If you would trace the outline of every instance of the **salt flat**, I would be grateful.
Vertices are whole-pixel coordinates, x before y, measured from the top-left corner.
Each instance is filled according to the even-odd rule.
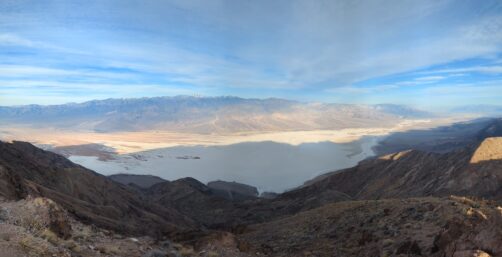
[[[170,180],[186,177],[193,177],[203,182],[219,179],[250,184],[258,187],[260,191],[282,191],[299,186],[304,182],[326,172],[355,166],[359,161],[374,155],[373,148],[384,136],[393,132],[436,127],[441,125],[450,124],[460,119],[450,119],[418,120],[405,120],[393,127],[381,128],[358,128],[333,130],[288,131],[278,132],[219,133],[207,134],[184,133],[168,131],[152,131],[101,133],[90,131],[71,131],[49,128],[18,127],[0,127],[1,139],[6,140],[19,140],[28,141],[49,148],[69,146],[77,146],[69,148],[82,150],[82,146],[88,144],[97,144],[109,147],[104,150],[99,147],[85,147],[86,151],[71,151],[64,154],[74,162],[105,175],[118,173],[151,174]],[[102,158],[105,150],[107,158]]]
[[[113,148],[120,154],[130,153],[177,146],[216,145],[227,145],[245,142],[257,142],[270,141],[295,145],[327,141],[335,143],[345,143],[357,140],[364,136],[382,136],[393,132],[421,128],[433,127],[458,121],[458,119],[449,119],[419,120],[405,120],[393,127],[381,128],[355,128],[335,130],[284,131],[280,132],[270,132],[266,131],[256,132],[225,133],[203,134],[174,132],[170,131],[157,131],[153,130],[136,132],[118,132],[102,133],[91,131],[72,131],[47,127],[43,128],[37,128],[26,126],[0,126],[0,139],[7,141],[15,140],[26,141],[41,145],[62,146],[92,144],[101,144]]]
[[[168,180],[173,180],[185,177],[192,177],[205,183],[215,180],[236,181],[255,186],[261,191],[274,191],[279,192],[299,186],[304,182],[326,172],[351,167],[367,157],[374,155],[372,148],[378,141],[379,137],[366,137],[349,143],[334,143],[330,142],[308,143],[294,145],[272,142],[249,142],[227,145],[197,146],[177,146],[127,154],[116,155],[114,159],[102,160],[95,156],[70,156],[70,160],[104,175],[109,175],[118,173],[145,174],[158,176]]]

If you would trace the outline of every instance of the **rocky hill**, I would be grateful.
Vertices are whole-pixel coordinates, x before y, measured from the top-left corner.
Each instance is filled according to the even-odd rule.
[[[502,252],[500,241],[502,234],[502,216],[497,205],[474,201],[460,197],[448,198],[417,198],[362,201],[347,201],[331,204],[282,219],[250,226],[240,235],[241,249],[269,256],[355,256],[429,256],[478,257],[501,256]]]
[[[164,206],[169,206],[190,217],[203,227],[212,228],[223,228],[227,229],[237,224],[241,221],[242,216],[245,216],[246,211],[252,204],[245,204],[240,201],[235,201],[226,197],[222,197],[220,191],[216,191],[202,183],[192,178],[185,178],[169,182],[165,182],[154,185],[146,190],[144,194],[146,198],[152,203]]]
[[[109,230],[98,227],[93,224],[83,224],[59,205],[48,198],[36,197],[28,197],[18,201],[5,201],[0,198],[0,256],[5,257],[72,257],[76,256],[87,257],[157,257],[161,256],[170,257],[190,256],[209,257],[219,256],[224,257],[249,257],[254,255],[240,252],[237,248],[237,241],[231,233],[222,232],[200,237],[200,245],[195,249],[193,244],[183,244],[172,241],[165,237],[156,238],[149,236],[132,237],[126,234],[121,234],[114,230]]]
[[[447,196],[452,194],[473,196],[494,199],[502,198],[502,192],[499,187],[502,182],[502,161],[498,158],[502,152],[500,145],[502,138],[488,138],[481,142],[472,146],[446,153],[436,153],[411,150],[399,152],[360,162],[357,166],[337,172],[317,182],[302,188],[285,194],[299,195],[306,194],[313,195],[330,190],[335,190],[345,194],[354,199],[400,198],[430,196]]]
[[[166,180],[161,178],[157,176],[149,175],[145,175],[125,174],[114,174],[107,177],[119,183],[126,185],[130,185],[132,184],[141,188],[145,189],[159,183],[166,182]]]
[[[84,222],[127,233],[140,234],[169,233],[191,228],[193,224],[191,220],[180,214],[175,210],[162,207],[164,206],[146,204],[134,191],[101,175],[73,163],[59,155],[42,150],[28,143],[21,142],[5,143],[0,141],[0,196],[10,200],[17,200],[32,196],[46,197],[57,203]]]
[[[502,197],[500,187],[502,176],[502,138],[489,137],[475,144],[444,153],[407,150],[366,160],[355,167],[336,172],[306,186],[279,195],[272,199],[254,198],[242,201],[223,197],[214,189],[192,178],[156,183],[147,188],[126,186],[70,162],[62,156],[42,150],[24,142],[0,143],[0,227],[9,235],[3,236],[0,232],[0,249],[14,256],[53,256],[150,256],[393,256],[501,256],[502,216],[497,203]],[[181,244],[177,246],[162,244],[160,240],[173,240]],[[79,238],[79,231],[90,231],[85,239]],[[127,239],[127,235],[144,236],[139,239]],[[42,224],[37,225],[29,220],[43,220]]]
[[[428,152],[445,153],[455,150],[464,148],[478,143],[488,137],[502,137],[502,118],[481,118],[465,122],[461,122],[446,126],[441,126],[436,128],[420,130],[412,130],[394,133],[388,136],[381,141],[373,149],[377,155],[384,155],[411,149]]]
[[[231,200],[240,200],[253,199],[258,197],[258,192],[257,188],[252,186],[240,183],[234,182],[230,182],[218,180],[219,181],[212,181],[207,183],[207,186],[212,189],[216,193],[217,193],[221,196]]]

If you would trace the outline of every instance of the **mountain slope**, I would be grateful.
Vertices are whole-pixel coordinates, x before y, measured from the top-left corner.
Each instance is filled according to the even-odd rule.
[[[499,207],[495,205],[459,197],[448,198],[423,198],[391,199],[368,201],[348,201],[331,204],[282,219],[249,226],[239,237],[243,250],[268,256],[285,257],[316,256],[323,257],[396,256],[467,257],[475,256],[480,257],[501,256],[502,218]]]
[[[245,200],[254,199],[258,197],[258,191],[256,187],[250,186],[245,184],[234,182],[230,182],[218,180],[216,181],[207,182],[207,186],[213,190],[217,194],[222,197],[226,198],[230,200]]]
[[[239,201],[235,201],[231,200],[226,197],[221,196],[222,192],[212,189],[200,182],[192,178],[185,178],[174,181],[159,183],[145,190],[145,198],[156,204],[174,208],[183,214],[188,216],[196,221],[202,226],[215,229],[219,229],[223,228],[227,229],[242,221],[241,217],[245,216],[246,210],[248,205]]]
[[[305,194],[314,195],[329,190],[336,190],[346,194],[355,199],[405,198],[410,197],[435,196],[446,196],[452,194],[473,196],[494,199],[502,199],[502,191],[499,186],[502,182],[502,138],[488,138],[480,143],[475,145],[443,154],[411,150],[396,153],[360,162],[357,166],[337,172],[321,180],[303,188],[285,194]]]
[[[146,189],[126,186],[74,164],[59,155],[41,150],[28,143],[0,143],[0,198],[15,200],[40,196],[50,199],[74,217],[87,224],[140,235],[171,235],[192,243],[196,252],[188,256],[207,256],[205,248],[215,244],[231,246],[233,254],[225,256],[445,256],[498,256],[502,254],[499,240],[502,236],[502,215],[496,202],[476,200],[463,197],[442,197],[453,194],[487,198],[499,201],[502,197],[500,186],[502,179],[502,138],[489,137],[476,144],[446,153],[435,153],[412,150],[400,152],[361,162],[358,166],[340,171],[310,185],[280,195],[273,199],[253,199],[246,201],[232,201],[220,196],[209,187],[192,178],[157,183]],[[16,221],[6,225],[1,222],[2,227],[13,229]],[[66,226],[60,230],[64,238]],[[5,216],[0,208],[0,220]],[[233,232],[217,232],[213,230],[224,230]],[[16,215],[10,215],[8,219],[15,219]],[[3,245],[0,236],[0,250]]]
[[[461,149],[471,145],[479,143],[483,138],[502,136],[502,118],[482,118],[470,121],[455,123],[451,125],[438,127],[437,128],[420,130],[412,130],[394,133],[388,136],[378,143],[373,149],[377,155],[383,155],[402,151],[410,149],[419,150],[429,152],[446,153],[457,149]]]
[[[423,117],[426,113],[402,106],[388,105],[373,106],[369,105],[332,104],[304,103],[280,99],[246,99],[235,97],[198,97],[179,96],[131,99],[116,99],[98,100],[77,104],[71,104],[44,106],[34,105],[11,107],[0,107],[0,114],[2,121],[11,124],[46,126],[53,126],[59,129],[76,130],[91,130],[103,132],[125,131],[161,130],[202,133],[227,133],[251,131],[280,131],[334,129],[368,127],[385,127],[397,123],[403,118],[412,118]]]
[[[130,185],[132,184],[140,187],[141,188],[148,188],[154,185],[159,183],[166,182],[166,180],[161,178],[157,176],[149,175],[145,175],[125,174],[116,174],[108,176],[108,178],[112,179],[112,180],[125,185]]]
[[[56,154],[39,149],[28,143],[21,142],[5,143],[0,141],[0,195],[7,199],[18,200],[29,195],[46,197],[56,202],[84,222],[128,233],[142,234],[171,233],[191,228],[193,223],[175,210],[156,205],[144,203],[135,192],[105,177],[71,162],[65,158]]]

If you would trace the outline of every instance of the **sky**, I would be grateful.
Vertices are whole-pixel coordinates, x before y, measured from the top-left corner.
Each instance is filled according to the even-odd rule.
[[[374,0],[358,1],[270,0],[186,0],[46,1],[0,0],[0,105],[53,104],[84,101],[93,99],[185,95],[210,96],[228,95],[258,98],[276,97],[304,101],[369,104],[384,103],[405,104],[426,109],[448,108],[461,105],[502,104],[502,1]]]

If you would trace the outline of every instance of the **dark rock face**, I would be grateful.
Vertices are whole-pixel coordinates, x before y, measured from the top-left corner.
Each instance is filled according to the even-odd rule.
[[[230,225],[232,213],[236,208],[237,203],[213,194],[213,190],[200,182],[192,178],[185,178],[174,181],[159,183],[152,186],[144,191],[145,197],[151,202],[178,210],[182,213],[189,216],[203,226],[213,228],[221,226]]]
[[[490,137],[498,137],[502,136],[502,119],[495,119],[489,123],[488,124],[488,125],[479,132],[477,133],[476,138],[480,141]]]
[[[117,182],[125,185],[129,185],[133,184],[141,188],[145,189],[159,183],[166,182],[166,180],[156,176],[150,175],[145,175],[125,174],[114,174],[107,177]]]
[[[381,141],[373,148],[377,155],[384,155],[412,149],[427,152],[445,153],[465,148],[478,143],[489,137],[498,137],[502,136],[502,119],[498,118],[485,118],[466,122],[462,122],[447,126],[423,130],[413,130],[402,132],[393,133]]]
[[[176,211],[159,205],[147,204],[139,198],[136,192],[101,175],[75,164],[59,155],[39,149],[28,143],[20,142],[8,143],[0,142],[0,185],[0,195],[8,199],[17,200],[29,195],[46,197],[52,199],[80,219],[85,222],[127,233],[153,234],[158,233],[169,233],[190,228],[192,224],[190,220]]]
[[[279,196],[279,194],[274,192],[262,192],[260,195],[261,198],[268,199],[273,199]]]
[[[240,183],[234,182],[229,182],[223,181],[217,180],[219,181],[213,181],[208,183],[207,186],[213,190],[215,194],[221,196],[230,200],[246,200],[253,199],[258,197],[258,191],[256,187],[251,186]]]
[[[219,193],[200,182],[192,178],[183,178],[175,181],[160,183],[153,186],[144,191],[145,198],[154,203],[165,206],[169,206],[192,218],[202,226],[213,229],[220,229],[236,231],[241,231],[246,225],[256,223],[272,220],[295,214],[299,212],[316,208],[328,203],[350,200],[349,196],[334,190],[327,190],[318,194],[305,193],[297,194],[293,193],[280,195],[272,199],[258,198],[254,198],[247,200],[231,200],[225,197],[221,197]]]

